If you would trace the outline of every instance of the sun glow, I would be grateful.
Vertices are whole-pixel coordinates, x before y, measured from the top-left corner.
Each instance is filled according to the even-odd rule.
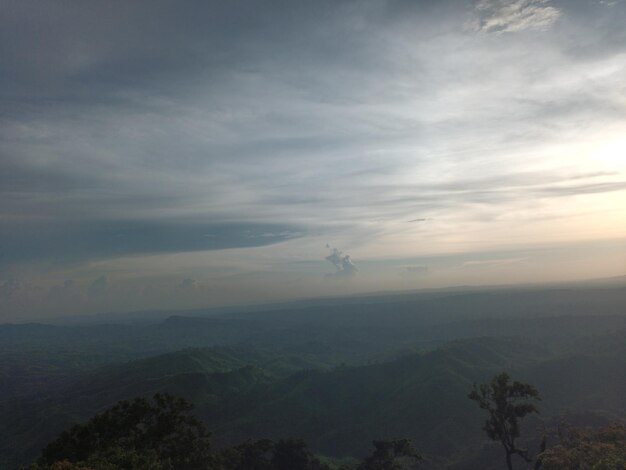
[[[626,171],[626,138],[621,136],[619,137],[609,139],[595,146],[589,153],[590,157],[594,159],[599,164],[604,167],[609,167],[616,171]]]

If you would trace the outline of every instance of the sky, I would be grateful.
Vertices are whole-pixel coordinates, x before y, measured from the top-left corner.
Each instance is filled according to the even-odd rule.
[[[26,321],[71,314],[152,309],[193,308],[372,292],[466,285],[532,283],[626,275],[626,0],[476,0],[248,1],[4,0],[0,9],[0,321]]]

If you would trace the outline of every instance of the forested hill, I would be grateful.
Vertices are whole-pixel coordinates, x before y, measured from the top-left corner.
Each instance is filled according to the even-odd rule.
[[[101,369],[56,394],[39,401],[9,403],[2,409],[4,445],[2,452],[5,456],[19,445],[31,455],[75,419],[82,420],[124,397],[147,396],[155,392],[177,393],[195,402],[200,415],[215,433],[217,445],[232,445],[250,438],[298,436],[304,438],[315,451],[335,457],[364,455],[373,439],[405,436],[414,440],[433,467],[462,460],[481,447],[480,413],[466,397],[473,382],[486,380],[499,370],[509,370],[525,380],[532,381],[542,392],[542,408],[546,417],[581,410],[600,420],[624,419],[626,384],[621,375],[626,368],[626,332],[583,341],[575,352],[556,352],[554,347],[534,340],[481,338],[457,341],[429,353],[408,355],[393,361],[361,366],[339,366],[329,370],[306,370],[285,376],[281,366],[278,373],[265,357],[266,369],[245,364],[244,357],[217,351],[193,349]],[[47,418],[49,433],[42,434],[38,424]],[[611,342],[617,347],[609,352],[606,345]]]
[[[597,424],[626,419],[626,315],[625,289],[590,289],[582,294],[576,291],[520,291],[516,307],[501,293],[479,293],[477,302],[468,303],[466,295],[383,302],[325,307],[199,317],[176,316],[155,324],[58,326],[40,325],[0,325],[2,363],[0,389],[0,456],[7,467],[31,461],[45,444],[70,425],[85,420],[122,399],[168,392],[188,398],[214,435],[215,445],[226,446],[257,438],[304,438],[314,452],[334,457],[364,457],[374,439],[410,437],[425,458],[420,468],[477,468],[489,468],[490,450],[481,431],[481,412],[466,396],[474,382],[484,382],[503,369],[521,380],[535,384],[541,393],[541,416],[525,423],[534,436],[538,427],[565,415],[581,424]]]

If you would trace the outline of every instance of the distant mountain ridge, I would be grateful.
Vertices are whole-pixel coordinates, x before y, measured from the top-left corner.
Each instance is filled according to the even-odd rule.
[[[85,325],[0,324],[0,468],[27,463],[58,433],[123,399],[166,391],[191,399],[219,445],[237,444],[249,438],[304,437],[314,451],[333,456],[364,456],[372,439],[411,437],[427,459],[422,468],[442,468],[452,464],[456,470],[487,469],[480,413],[466,397],[473,382],[486,380],[503,370],[538,387],[543,397],[541,419],[528,423],[532,428],[559,414],[576,415],[580,423],[601,423],[611,419],[626,419],[626,288],[601,288],[578,290],[558,289],[476,292],[414,299],[395,298],[393,302],[355,303],[194,317],[175,315],[157,323]]]

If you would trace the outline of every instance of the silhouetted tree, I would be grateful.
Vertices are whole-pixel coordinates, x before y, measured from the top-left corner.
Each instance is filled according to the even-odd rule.
[[[322,470],[327,467],[319,462],[307,448],[306,444],[303,440],[297,439],[288,439],[279,441],[274,445],[272,461],[273,470],[291,470],[295,469],[310,470]]]
[[[539,400],[539,394],[534,386],[516,381],[511,384],[509,374],[501,373],[493,378],[490,384],[474,385],[473,389],[467,396],[478,403],[480,407],[488,412],[489,416],[483,427],[488,437],[493,440],[501,443],[505,450],[508,470],[512,470],[512,456],[517,454],[527,462],[531,462],[527,449],[519,448],[515,442],[520,433],[518,420],[531,413],[539,413],[535,405],[525,400],[531,399]]]
[[[422,459],[407,439],[387,441],[374,441],[375,451],[360,464],[347,463],[340,467],[331,462],[323,462],[312,453],[302,439],[282,439],[276,442],[267,439],[251,441],[213,453],[210,446],[209,434],[201,423],[191,413],[192,405],[184,400],[167,394],[156,394],[152,400],[142,398],[120,401],[109,409],[95,416],[85,423],[73,426],[69,431],[64,432],[44,449],[38,462],[30,466],[30,470],[279,470],[328,470],[340,468],[347,470],[399,470],[405,468],[404,464],[417,462]]]
[[[415,463],[423,459],[419,453],[414,449],[409,440],[405,439],[386,441],[382,440],[373,442],[375,449],[372,454],[368,457],[359,465],[357,470],[400,470],[404,468],[401,460],[410,460]]]
[[[119,402],[111,408],[95,416],[85,424],[76,425],[62,434],[45,448],[39,464],[48,465],[58,462],[82,463],[100,468],[142,468],[206,469],[211,460],[209,434],[202,423],[191,414],[192,405],[185,400],[166,394],[156,394],[152,401],[142,398]]]
[[[266,439],[256,441],[247,441],[242,444],[222,450],[217,458],[218,464],[216,468],[223,470],[330,470],[328,466],[320,461],[309,451],[305,442],[299,439],[287,439],[276,442]]]
[[[232,470],[272,470],[273,468],[271,461],[274,447],[274,442],[268,439],[264,439],[257,441],[247,441],[236,446],[225,449],[220,453],[220,468]]]

